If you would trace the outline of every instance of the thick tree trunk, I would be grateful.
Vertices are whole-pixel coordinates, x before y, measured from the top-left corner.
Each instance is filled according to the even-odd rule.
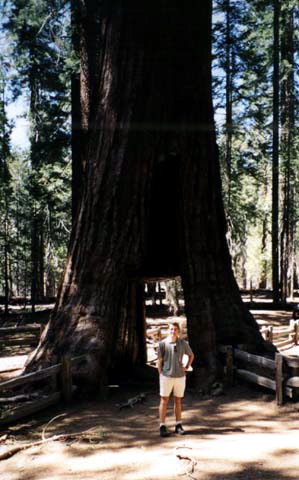
[[[81,85],[79,73],[72,73],[71,84],[72,123],[72,138],[71,142],[72,152],[72,218],[74,222],[80,204],[83,188],[84,169],[83,166],[83,142],[85,138],[82,122],[80,95]],[[80,16],[79,3],[75,0],[71,0],[72,17],[71,21],[72,27],[72,44],[74,52],[79,58],[80,52],[80,43],[79,20]]]
[[[145,363],[144,317],[141,288],[143,278],[157,278],[182,275],[190,341],[198,361],[215,373],[217,343],[248,343],[252,349],[261,347],[263,343],[256,324],[242,303],[232,272],[225,236],[226,228],[223,210],[217,148],[215,141],[211,92],[211,61],[210,38],[211,5],[209,0],[176,3],[166,0],[161,3],[129,1],[124,4],[121,0],[107,1],[85,1],[81,17],[83,77],[83,116],[88,127],[85,185],[81,204],[73,231],[62,285],[54,314],[30,363],[29,368],[45,363],[65,351],[90,354],[84,376],[92,384],[105,382],[108,368],[121,364],[122,368]]]

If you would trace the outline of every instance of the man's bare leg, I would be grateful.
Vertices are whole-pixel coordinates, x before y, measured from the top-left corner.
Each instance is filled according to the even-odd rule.
[[[174,410],[176,421],[175,433],[177,433],[184,436],[185,432],[182,426],[182,398],[180,397],[175,397],[174,395]]]
[[[162,397],[161,395],[160,399],[159,412],[160,424],[165,424],[167,409],[167,408],[169,397]]]
[[[162,397],[161,395],[160,400],[159,410],[160,424],[160,435],[161,437],[165,437],[169,436],[169,433],[165,425],[166,414],[167,412],[167,408],[169,397]]]
[[[178,397],[174,396],[174,412],[176,420],[176,423],[181,423],[182,419],[182,407],[181,405],[182,401],[181,397]]]

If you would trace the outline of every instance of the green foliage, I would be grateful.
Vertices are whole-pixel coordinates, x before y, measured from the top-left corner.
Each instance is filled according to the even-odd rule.
[[[218,138],[222,171],[223,195],[228,222],[228,238],[235,271],[240,285],[248,287],[251,280],[257,286],[271,286],[271,272],[272,156],[273,126],[273,104],[274,2],[267,0],[247,0],[240,2],[233,0],[214,0],[214,103],[216,111]],[[285,252],[281,251],[281,257],[285,258],[281,268],[281,282],[283,283],[283,269],[293,271],[294,263],[292,259],[294,244],[296,248],[299,243],[296,228],[298,216],[298,100],[298,54],[296,49],[299,31],[299,11],[297,3],[292,0],[281,2],[280,23],[279,77],[280,83],[280,97],[279,110],[280,122],[280,143],[279,160],[280,188],[279,192],[280,208],[279,223],[281,250],[284,242]],[[226,122],[231,108],[230,126]]]
[[[215,105],[223,114],[218,122],[218,142],[220,150],[220,160],[222,169],[223,195],[228,223],[228,239],[235,272],[240,285],[248,287],[251,279],[255,279],[256,287],[264,280],[266,261],[263,257],[267,258],[267,276],[269,270],[271,219],[271,127],[272,95],[271,73],[272,65],[272,7],[269,2],[259,1],[247,1],[241,2],[221,0],[215,2],[217,7],[215,18],[219,17],[221,25],[227,24],[227,18],[230,22],[230,37],[227,36],[227,30],[215,27],[216,43],[215,53],[223,60],[215,66],[222,68],[222,96],[218,94],[219,85],[214,89]],[[225,91],[227,87],[227,68],[230,69],[230,89],[232,116],[232,123],[229,132],[225,123]],[[232,43],[230,50],[233,61],[227,63],[227,41]],[[227,159],[227,135],[231,135],[230,159]],[[230,164],[230,173],[226,172],[228,160]],[[227,17],[228,2],[230,6],[229,17]],[[218,77],[220,70],[216,70]]]
[[[50,2],[45,0],[15,0],[7,2],[2,32],[9,46],[9,54],[13,60],[4,75],[9,84],[12,100],[21,94],[27,97],[28,113],[30,124],[30,150],[21,152],[15,151],[6,157],[6,165],[9,176],[10,196],[9,207],[6,211],[6,215],[9,220],[9,235],[6,239],[9,244],[10,295],[30,296],[30,288],[32,293],[32,282],[35,281],[36,298],[42,299],[44,294],[51,296],[55,295],[63,266],[70,231],[71,183],[70,133],[70,75],[76,64],[71,50],[70,33],[70,15],[68,2],[56,0]],[[0,113],[0,125],[6,124]],[[8,52],[5,60],[7,65]]]

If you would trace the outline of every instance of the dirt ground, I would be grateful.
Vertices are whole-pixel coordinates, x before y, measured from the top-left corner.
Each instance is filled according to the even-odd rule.
[[[187,433],[184,437],[173,434],[166,439],[160,438],[158,419],[158,378],[156,383],[139,385],[133,384],[111,388],[107,401],[99,402],[96,398],[92,401],[76,402],[66,409],[59,406],[11,426],[0,432],[0,453],[14,446],[25,444],[55,435],[84,432],[84,436],[65,440],[49,441],[22,451],[8,459],[0,461],[0,480],[97,480],[171,480],[175,479],[220,480],[255,480],[259,479],[286,480],[299,478],[299,422],[298,418],[299,402],[289,402],[281,407],[276,406],[274,394],[251,385],[241,384],[225,389],[224,394],[216,397],[196,397],[189,386],[184,400],[184,425]],[[290,312],[254,312],[258,321],[280,325],[289,323]],[[134,406],[121,409],[116,405],[142,392],[146,393],[145,401]],[[170,403],[168,414],[168,425],[172,432],[174,427],[172,408]]]
[[[18,453],[9,459],[0,461],[0,480],[69,480],[73,479],[96,480],[157,480],[190,479],[207,480],[266,479],[277,480],[298,479],[299,465],[298,437],[299,433],[298,413],[299,404],[289,403],[281,407],[276,406],[273,395],[238,385],[226,391],[223,396],[197,399],[188,390],[184,402],[184,423],[187,433],[184,437],[173,434],[165,439],[159,437],[157,415],[158,392],[154,389],[148,392],[144,403],[138,403],[132,408],[119,409],[115,404],[141,391],[132,389],[112,393],[106,402],[91,401],[74,405],[66,411],[59,408],[53,409],[31,420],[25,421],[4,431],[8,436],[1,449],[6,449],[13,445],[41,440],[43,430],[46,437],[73,432],[86,432],[85,438],[68,440],[51,441]],[[168,425],[173,432],[174,425],[171,404],[168,413]],[[53,418],[64,413],[61,417]]]

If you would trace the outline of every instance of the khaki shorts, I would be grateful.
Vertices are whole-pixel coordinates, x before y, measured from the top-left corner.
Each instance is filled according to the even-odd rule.
[[[185,375],[181,377],[170,377],[166,376],[161,373],[159,378],[160,380],[160,396],[163,397],[169,397],[172,391],[174,396],[182,398],[184,395],[186,383],[186,377]]]

